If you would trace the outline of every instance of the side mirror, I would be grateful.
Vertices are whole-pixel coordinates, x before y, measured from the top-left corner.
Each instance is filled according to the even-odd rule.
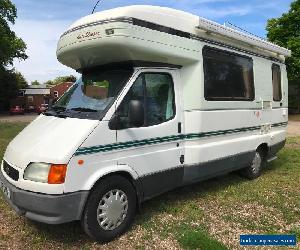
[[[122,126],[120,118],[117,112],[116,114],[114,114],[110,120],[108,125],[110,130],[117,130],[121,128]]]
[[[143,125],[144,123],[144,107],[143,103],[139,100],[131,100],[129,103],[128,114],[129,124],[134,127],[139,127]]]

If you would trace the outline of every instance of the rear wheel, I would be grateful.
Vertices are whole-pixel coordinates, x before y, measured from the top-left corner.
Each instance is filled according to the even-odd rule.
[[[105,178],[100,182],[97,185],[93,190],[87,202],[81,221],[84,231],[92,238],[100,242],[106,242],[110,241],[124,233],[130,226],[134,219],[136,208],[136,194],[133,186],[127,179],[121,176],[110,176]]]
[[[261,175],[262,171],[266,164],[266,159],[264,154],[263,151],[258,149],[255,153],[252,162],[250,166],[243,169],[240,172],[242,175],[249,179],[253,179],[257,178]]]

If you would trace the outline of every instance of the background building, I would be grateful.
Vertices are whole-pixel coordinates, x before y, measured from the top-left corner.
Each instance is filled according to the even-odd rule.
[[[61,83],[50,88],[50,96],[52,101],[54,102],[62,96],[74,83],[72,82],[64,82],[62,83]]]
[[[74,83],[72,82],[64,82],[54,86],[46,86],[45,84],[39,85],[32,85],[25,89],[21,89],[17,98],[11,100],[10,105],[11,107],[17,105],[21,106],[27,111],[33,111],[39,106],[42,104],[49,104],[54,102],[64,94]]]

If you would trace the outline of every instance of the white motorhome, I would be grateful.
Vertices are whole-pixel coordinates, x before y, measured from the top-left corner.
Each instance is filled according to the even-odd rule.
[[[8,146],[2,162],[0,178],[2,188],[11,206],[19,213],[33,220],[51,224],[56,224],[80,219],[86,233],[101,242],[111,240],[125,231],[133,220],[136,209],[141,202],[171,189],[237,170],[250,179],[258,177],[265,163],[275,158],[277,152],[284,146],[288,118],[287,105],[287,76],[284,60],[290,55],[290,51],[253,36],[182,11],[152,6],[130,6],[96,13],[83,18],[76,22],[62,35],[58,44],[57,55],[59,61],[81,73],[82,77],[46,112],[42,114],[21,132]]]

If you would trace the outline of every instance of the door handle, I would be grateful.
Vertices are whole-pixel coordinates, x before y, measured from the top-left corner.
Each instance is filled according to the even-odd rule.
[[[180,121],[178,124],[178,133],[181,134],[182,132],[182,125]]]

